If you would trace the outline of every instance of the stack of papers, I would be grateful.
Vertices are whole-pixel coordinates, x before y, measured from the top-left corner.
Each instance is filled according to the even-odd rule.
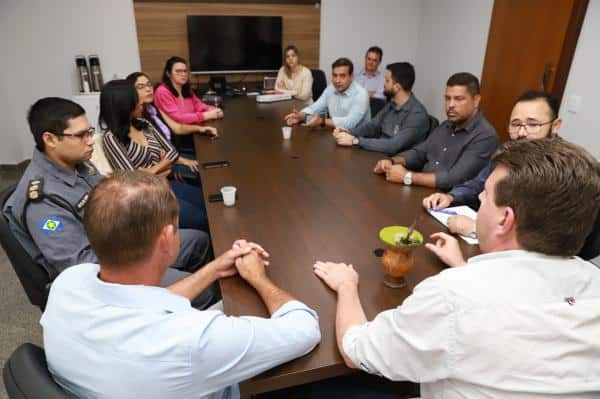
[[[462,206],[449,207],[444,209],[429,209],[427,210],[434,218],[445,226],[448,226],[447,222],[449,217],[457,215],[463,215],[475,220],[477,216],[477,212],[467,206],[464,205]],[[478,245],[478,239],[471,237],[460,235],[461,238],[471,245]]]

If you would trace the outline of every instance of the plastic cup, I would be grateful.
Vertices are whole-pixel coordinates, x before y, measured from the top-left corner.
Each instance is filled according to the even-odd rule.
[[[221,188],[221,193],[223,197],[223,201],[224,205],[230,207],[235,205],[236,195],[236,191],[237,191],[236,187],[232,186],[225,186]]]
[[[287,139],[286,140],[291,138],[292,131],[292,127],[288,126],[284,126],[283,125],[282,130],[283,139]]]

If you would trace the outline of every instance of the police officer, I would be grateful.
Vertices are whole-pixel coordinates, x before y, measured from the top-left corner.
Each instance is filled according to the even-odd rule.
[[[92,155],[94,128],[90,127],[84,109],[74,102],[60,98],[43,98],[33,105],[28,114],[28,120],[36,145],[31,161],[14,192],[6,203],[3,211],[15,236],[32,258],[45,269],[52,280],[67,267],[87,262],[96,263],[97,259],[89,244],[82,222],[88,192],[103,178],[89,161]],[[206,263],[211,255],[209,236],[202,231],[181,229],[181,248],[179,256],[173,268],[191,271]],[[194,303],[197,307],[217,300],[218,292],[214,287],[208,296]],[[188,275],[171,270],[163,283],[168,283]]]

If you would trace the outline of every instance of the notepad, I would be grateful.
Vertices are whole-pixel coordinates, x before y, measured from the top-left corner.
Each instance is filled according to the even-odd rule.
[[[477,216],[477,212],[465,205],[461,205],[463,206],[458,206],[435,210],[436,209],[427,209],[428,213],[432,215],[435,219],[445,226],[448,227],[447,222],[449,217],[456,215],[463,215],[475,220]],[[470,245],[478,245],[478,239],[466,236],[460,235],[460,237]]]

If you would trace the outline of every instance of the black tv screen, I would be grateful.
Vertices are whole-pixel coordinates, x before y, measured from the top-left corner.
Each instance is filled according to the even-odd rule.
[[[224,73],[262,72],[278,70],[282,64],[282,17],[252,16],[187,16],[188,41],[191,72],[196,73],[211,73],[215,72]]]

